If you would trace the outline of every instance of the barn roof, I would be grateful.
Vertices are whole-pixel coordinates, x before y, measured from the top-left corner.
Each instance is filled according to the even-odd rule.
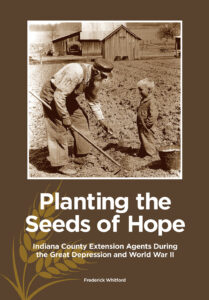
[[[57,38],[52,40],[52,42],[56,42],[64,39],[69,38],[75,35],[80,33],[82,31],[75,31],[77,32],[73,32],[67,35],[58,37]]]
[[[111,33],[111,31],[83,31],[82,33],[81,31],[80,38],[82,40],[97,40],[102,41],[105,37]]]
[[[122,25],[117,28],[104,38],[104,40],[108,39],[109,38],[122,28],[124,29],[130,34],[136,38],[140,40],[142,39],[136,35],[136,34],[131,31],[126,27],[123,25]]]
[[[141,38],[137,36],[134,32],[130,31],[128,28],[123,25],[120,26],[112,31],[84,31],[80,33],[80,39],[83,40],[97,40],[102,41],[107,39],[113,35],[122,28],[123,28],[133,36],[138,39],[141,40]]]

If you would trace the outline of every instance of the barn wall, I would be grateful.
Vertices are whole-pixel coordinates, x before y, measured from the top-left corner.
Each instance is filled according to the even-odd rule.
[[[61,39],[60,41],[54,42],[53,45],[53,50],[56,56],[57,55],[65,55],[63,54],[64,52],[63,46],[63,42]]]
[[[97,55],[101,55],[102,53],[102,42],[98,41],[89,41],[91,40],[83,41],[82,39],[81,43],[82,51],[82,55],[84,56]]]
[[[121,29],[111,36],[104,41],[104,46],[103,55],[105,58],[113,61],[114,60],[116,56],[120,56],[121,58],[127,56],[129,60],[139,59],[140,58],[141,48],[141,40],[137,39],[123,28],[121,28]]]

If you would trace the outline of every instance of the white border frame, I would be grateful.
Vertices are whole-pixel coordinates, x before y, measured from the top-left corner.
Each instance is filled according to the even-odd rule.
[[[72,21],[64,20],[27,20],[27,180],[183,180],[183,21],[181,20],[121,20],[70,20]],[[176,177],[115,177],[117,178],[111,177],[30,177],[29,174],[29,111],[28,106],[29,96],[28,98],[29,90],[28,86],[29,80],[29,24],[38,24],[38,22],[43,24],[56,23],[71,23],[90,22],[94,23],[113,22],[124,22],[129,23],[133,22],[144,23],[179,23],[180,25],[181,46],[180,67],[180,107],[181,111],[180,118],[181,118],[180,123],[180,143],[181,163],[180,176]]]

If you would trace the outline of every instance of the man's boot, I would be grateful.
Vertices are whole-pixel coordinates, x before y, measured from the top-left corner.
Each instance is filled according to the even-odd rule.
[[[88,155],[86,154],[84,155],[78,155],[77,157],[73,158],[72,157],[72,162],[73,162],[79,165],[84,165],[87,161],[87,159]]]
[[[68,164],[64,166],[63,166],[58,169],[58,172],[65,175],[70,176],[77,174],[77,171],[71,168],[73,167],[69,164]]]

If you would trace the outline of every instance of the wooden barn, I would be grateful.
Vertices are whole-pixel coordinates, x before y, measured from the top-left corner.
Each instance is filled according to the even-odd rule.
[[[119,59],[123,59],[125,58],[130,60],[139,59],[140,57],[142,40],[136,35],[123,25],[122,25],[110,33],[102,32],[81,32],[80,40],[82,47],[82,55],[86,56],[87,55],[100,55],[109,60],[113,61],[118,58]]]
[[[79,41],[80,39],[80,31],[69,34],[70,35],[64,36],[57,38],[52,41],[53,45],[53,51],[55,56],[57,56],[61,55],[61,56],[70,54],[71,46],[77,45],[77,47],[78,53],[80,49],[81,51],[81,45]]]
[[[74,47],[81,48],[82,56],[102,56],[107,59],[113,61],[116,59],[128,59],[130,60],[139,59],[141,55],[141,48],[142,42],[141,38],[136,35],[123,25],[118,27],[118,28],[111,32],[96,31],[76,32],[66,36],[58,38],[53,41],[53,48],[55,55],[62,55],[73,54],[71,51],[71,46]]]
[[[104,39],[102,42],[102,53],[103,57],[109,60],[114,60],[118,57],[122,59],[126,58],[130,60],[139,59],[141,55],[141,48],[142,40],[127,28],[123,25],[120,26],[120,27],[115,30],[110,34],[106,37]]]
[[[101,31],[84,31],[80,33],[80,40],[82,47],[82,55],[85,56],[102,56],[102,42],[105,37],[107,34],[107,32]]]
[[[102,54],[102,42],[98,40],[81,40],[82,54],[84,56],[101,56]]]

